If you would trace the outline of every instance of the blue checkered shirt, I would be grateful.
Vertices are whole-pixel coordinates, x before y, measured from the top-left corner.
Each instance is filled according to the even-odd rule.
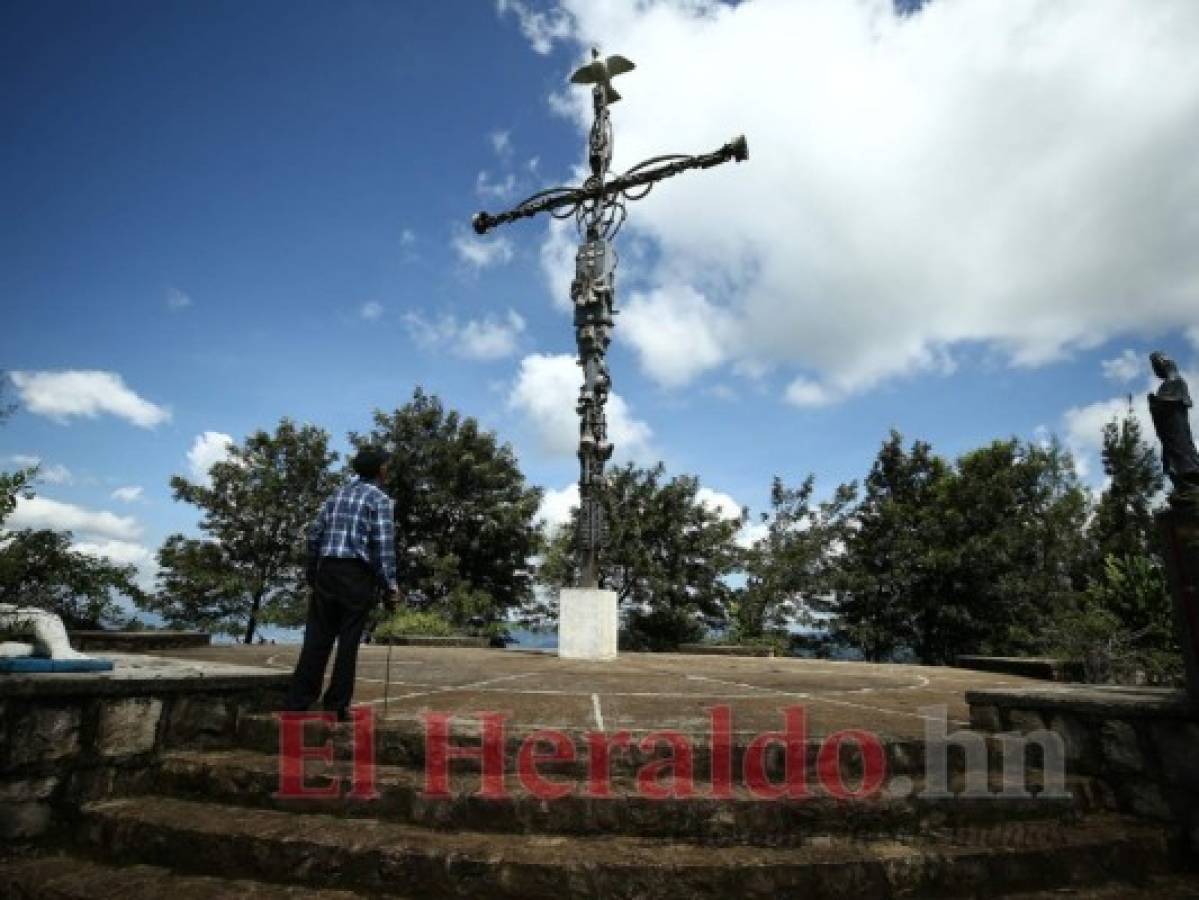
[[[320,513],[308,530],[308,556],[311,567],[320,558],[358,558],[365,562],[394,591],[397,587],[394,529],[394,506],[392,500],[376,485],[368,481],[356,480],[341,487],[327,499]]]

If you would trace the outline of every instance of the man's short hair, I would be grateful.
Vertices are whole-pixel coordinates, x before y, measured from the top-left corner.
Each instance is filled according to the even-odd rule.
[[[358,476],[364,479],[373,479],[377,477],[382,467],[387,460],[387,454],[378,446],[368,446],[359,450],[351,462],[351,467]]]

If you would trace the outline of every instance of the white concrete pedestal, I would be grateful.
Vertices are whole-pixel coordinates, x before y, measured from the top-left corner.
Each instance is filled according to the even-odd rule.
[[[563,658],[594,660],[616,659],[618,626],[617,596],[615,591],[591,588],[562,588],[559,599],[559,632],[558,655]]]

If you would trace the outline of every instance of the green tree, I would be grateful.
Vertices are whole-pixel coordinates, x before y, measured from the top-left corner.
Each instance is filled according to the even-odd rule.
[[[31,485],[37,474],[37,466],[21,468],[13,472],[0,472],[0,526],[14,510],[20,497],[31,495]],[[15,404],[5,398],[9,382],[4,371],[0,370],[0,424],[4,423],[16,409]]]
[[[97,628],[124,618],[115,597],[121,594],[136,600],[144,595],[134,581],[136,569],[131,566],[122,566],[72,549],[73,536],[70,532],[25,529],[0,535],[0,601],[45,609],[59,615],[70,628]],[[34,466],[0,474],[0,526],[12,515],[20,498],[31,496],[38,469]],[[16,406],[5,398],[9,380],[0,371],[0,423],[5,422]]]
[[[416,388],[410,402],[390,413],[376,411],[373,430],[367,435],[350,435],[355,446],[371,443],[384,448],[391,458],[385,490],[395,501],[398,582],[403,593],[420,593],[430,602],[430,606],[459,628],[478,618],[494,622],[503,618],[507,610],[525,605],[532,597],[528,565],[538,546],[538,536],[532,522],[541,498],[540,490],[528,486],[510,445],[499,443],[495,433],[481,429],[475,419],[444,408],[441,400]]]
[[[734,540],[743,521],[724,517],[698,501],[699,480],[692,476],[677,476],[667,481],[663,464],[645,470],[630,463],[610,471],[603,501],[610,528],[609,546],[601,554],[599,587],[615,590],[623,616],[622,645],[629,649],[665,650],[703,637],[708,624],[723,622],[732,591],[725,579],[740,566],[740,552]],[[578,582],[572,545],[574,526],[560,528],[547,549],[538,578],[551,590]]]
[[[132,566],[115,564],[72,549],[71,532],[26,529],[5,535],[0,541],[0,602],[40,608],[58,614],[69,628],[98,628],[124,619],[115,595],[123,595],[137,602],[143,601],[145,595],[135,582],[136,569]]]
[[[1108,557],[1137,557],[1154,551],[1157,542],[1152,512],[1153,499],[1162,491],[1164,485],[1161,465],[1155,450],[1145,441],[1130,401],[1123,415],[1104,424],[1102,456],[1104,472],[1109,479],[1097,506],[1092,526],[1092,534],[1102,569]]]
[[[1182,676],[1182,658],[1173,633],[1172,606],[1162,566],[1150,555],[1119,556],[1108,554],[1101,574],[1091,580],[1077,610],[1064,618],[1055,633],[1064,655],[1083,664],[1087,680],[1095,682],[1128,681],[1143,678],[1155,683],[1169,683]]]
[[[196,540],[177,533],[168,537],[159,551],[159,590],[141,605],[158,613],[173,626],[210,628],[237,635],[250,644],[261,623],[295,625],[303,622],[305,605],[305,531],[339,480],[330,467],[338,456],[328,450],[328,433],[312,425],[297,426],[285,417],[272,434],[261,430],[249,436],[243,444],[231,446],[228,458],[211,466],[209,484],[195,483],[176,475],[170,480],[175,499],[194,504],[204,512],[199,526],[206,536]]]
[[[889,660],[898,649],[914,644],[921,629],[933,627],[929,619],[934,612],[922,599],[935,590],[938,578],[939,498],[950,469],[925,441],[916,441],[905,451],[902,436],[893,429],[880,449],[865,481],[863,496],[852,512],[853,527],[848,529],[836,579],[835,635],[859,648],[868,661]]]
[[[1087,553],[1085,527],[1089,511],[1089,497],[1077,478],[1071,455],[1055,440],[1044,446],[1012,440],[999,441],[962,455],[940,493],[935,589],[922,596],[915,619],[914,649],[923,661],[949,663],[960,653],[1018,654],[1044,651],[1052,621],[1075,606],[1086,581]]]
[[[1152,504],[1165,484],[1156,452],[1144,439],[1130,402],[1122,416],[1115,417],[1104,425],[1102,459],[1108,481],[1096,509],[1090,531],[1092,543],[1092,570],[1086,593],[1077,610],[1056,628],[1059,652],[1082,663],[1089,681],[1127,680],[1142,677],[1157,682],[1168,682],[1181,675],[1181,658],[1173,631],[1172,606],[1153,519]]]
[[[772,481],[770,510],[760,516],[766,533],[744,553],[745,586],[729,599],[730,636],[735,641],[756,640],[771,633],[778,634],[791,622],[811,624],[816,621],[813,613],[827,608],[825,598],[833,585],[831,578],[836,546],[843,545],[847,535],[848,512],[856,496],[856,484],[841,485],[828,502],[813,503],[814,476],[810,475],[796,488],[790,488],[777,476]]]

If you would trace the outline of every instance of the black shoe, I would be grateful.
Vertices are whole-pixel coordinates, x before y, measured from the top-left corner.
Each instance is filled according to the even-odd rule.
[[[336,714],[336,719],[338,723],[350,722],[350,717],[349,710],[346,708],[335,709],[323,708],[323,712],[332,712]]]

